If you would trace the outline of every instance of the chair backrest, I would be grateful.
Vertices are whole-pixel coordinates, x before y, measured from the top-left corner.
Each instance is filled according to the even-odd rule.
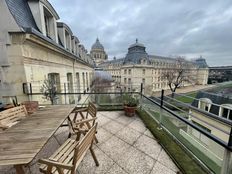
[[[97,126],[97,124],[95,124],[85,135],[81,140],[77,146],[76,146],[74,154],[73,163],[75,169],[76,171],[76,169],[83,158],[87,151],[92,145],[93,141],[95,137]]]
[[[95,105],[91,102],[89,102],[87,110],[86,118],[88,118],[88,115],[91,115],[92,117],[96,117],[97,111],[97,109]]]
[[[23,118],[24,117],[28,116],[27,110],[26,109],[24,105],[20,105],[22,106],[19,106],[5,110],[1,112],[0,113],[0,123],[4,125],[5,124],[15,122]]]

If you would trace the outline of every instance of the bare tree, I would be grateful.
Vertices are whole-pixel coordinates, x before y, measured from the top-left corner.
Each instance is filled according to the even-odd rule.
[[[45,79],[43,84],[40,90],[41,93],[43,93],[45,99],[50,100],[52,105],[55,104],[55,103],[57,99],[57,89],[54,81],[50,79]]]
[[[189,83],[194,84],[195,80],[195,78],[192,70],[193,66],[194,65],[190,62],[181,57],[178,57],[176,60],[175,65],[171,68],[169,69],[165,72],[162,73],[164,74],[160,77],[166,79],[169,87],[173,94],[175,92],[177,88],[178,88],[185,82]]]

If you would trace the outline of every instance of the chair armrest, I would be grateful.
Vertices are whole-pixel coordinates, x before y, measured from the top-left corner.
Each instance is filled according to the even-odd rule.
[[[73,168],[73,165],[65,164],[55,161],[51,159],[39,159],[38,162],[42,164],[45,164],[49,166],[49,165],[52,166],[61,168],[65,169],[70,170]]]
[[[89,119],[84,119],[80,121],[76,122],[73,122],[74,126],[77,125],[85,123],[96,120],[97,118],[98,117],[94,117]]]
[[[10,127],[6,125],[4,125],[0,123],[0,129],[4,130],[8,128]]]
[[[74,108],[72,112],[72,113],[83,112],[87,111],[87,108]]]

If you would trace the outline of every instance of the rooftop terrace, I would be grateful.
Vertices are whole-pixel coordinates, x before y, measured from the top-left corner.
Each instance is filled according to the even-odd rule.
[[[94,147],[96,155],[101,165],[97,168],[89,152],[87,154],[78,168],[78,174],[84,174],[101,173],[114,174],[118,173],[123,174],[132,174],[136,173],[141,174],[159,174],[163,173],[168,174],[174,174],[179,170],[164,150],[145,126],[138,116],[130,117],[126,117],[122,111],[114,111],[112,112],[107,111],[103,112],[98,112],[97,116],[98,118],[98,130],[97,137],[99,141]],[[36,160],[39,158],[49,157],[65,140],[68,136],[68,127],[61,127],[47,144],[34,161],[30,165],[30,172],[34,174],[40,173]],[[0,167],[0,174],[6,174],[15,173],[14,168],[8,167]]]

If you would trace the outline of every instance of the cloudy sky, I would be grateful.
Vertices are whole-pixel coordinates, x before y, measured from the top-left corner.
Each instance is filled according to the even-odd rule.
[[[125,56],[128,46],[134,43],[136,38],[145,45],[149,54],[168,56],[180,55],[189,58],[195,58],[201,55],[205,58],[210,66],[221,65],[232,65],[232,0],[113,0],[115,1],[105,0],[49,0],[60,16],[60,21],[64,22],[70,26],[73,32],[85,46],[89,51],[97,36],[104,46],[106,51],[109,55],[110,60],[114,55],[118,58]]]

